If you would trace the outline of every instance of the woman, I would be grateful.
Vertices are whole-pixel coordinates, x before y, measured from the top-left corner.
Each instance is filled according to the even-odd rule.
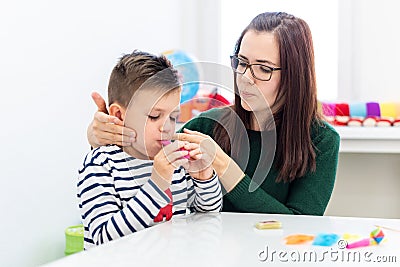
[[[312,38],[308,24],[301,19],[285,13],[263,13],[255,17],[242,33],[236,44],[234,54],[231,59],[234,76],[235,102],[232,107],[210,110],[191,120],[183,127],[191,130],[177,135],[178,139],[203,144],[203,147],[216,150],[216,155],[212,163],[226,192],[223,199],[223,211],[269,213],[323,215],[333,190],[338,159],[339,137],[335,130],[322,120],[317,110],[316,82]],[[104,114],[105,109],[100,105],[104,101],[97,95],[93,97],[100,108],[88,130],[88,139],[93,147],[101,144],[118,143],[124,145],[135,140],[127,138],[131,131],[118,125],[119,122]],[[105,122],[115,122],[113,126]]]

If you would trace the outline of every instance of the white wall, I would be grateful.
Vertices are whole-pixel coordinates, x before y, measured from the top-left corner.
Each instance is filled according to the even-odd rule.
[[[389,101],[400,102],[399,68],[400,56],[400,36],[397,31],[400,26],[398,19],[399,2],[394,0],[383,0],[379,1],[365,0],[339,0],[339,62],[338,69],[339,83],[338,99],[342,101],[378,101],[382,102]],[[327,210],[328,215],[377,217],[400,218],[400,201],[399,172],[400,154],[383,154],[369,153],[365,154],[349,153],[342,153],[339,158],[338,174],[333,196]]]
[[[335,186],[332,197],[325,214],[333,216],[368,217],[391,218],[400,218],[400,154],[355,153],[340,153],[337,176]]]
[[[105,95],[110,72],[120,56],[136,48],[155,53],[177,48],[198,52],[198,47],[191,47],[183,33],[184,18],[182,10],[183,0],[111,1],[82,1],[76,0],[62,1],[40,0],[35,1],[21,0],[2,2],[0,10],[0,30],[1,34],[0,65],[1,99],[0,111],[3,119],[0,135],[2,142],[2,152],[0,156],[2,189],[0,200],[2,240],[0,244],[0,266],[36,266],[63,256],[65,243],[64,228],[80,222],[76,198],[76,187],[77,170],[89,148],[86,139],[86,128],[96,108],[90,98],[90,92],[95,89]],[[184,1],[189,9],[196,1]]]
[[[393,101],[400,102],[399,68],[400,56],[400,36],[398,33],[400,25],[398,18],[399,14],[400,3],[395,0],[382,0],[378,1],[370,0],[340,0],[339,3],[339,78],[339,90],[338,99],[346,101]]]

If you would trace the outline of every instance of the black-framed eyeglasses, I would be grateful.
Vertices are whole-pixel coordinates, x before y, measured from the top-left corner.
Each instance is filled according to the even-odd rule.
[[[239,74],[244,74],[248,68],[250,69],[252,76],[256,79],[263,81],[268,81],[271,79],[273,71],[281,70],[281,68],[280,67],[274,68],[263,64],[257,63],[253,64],[249,64],[244,60],[240,58],[235,55],[231,56],[230,55],[231,61],[231,66],[234,72],[238,73]]]

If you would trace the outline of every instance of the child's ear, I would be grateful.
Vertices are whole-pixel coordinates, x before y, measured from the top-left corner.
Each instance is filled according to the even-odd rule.
[[[109,110],[109,114],[118,118],[122,121],[124,121],[125,113],[125,108],[124,108],[120,105],[116,103],[114,103],[110,105]]]

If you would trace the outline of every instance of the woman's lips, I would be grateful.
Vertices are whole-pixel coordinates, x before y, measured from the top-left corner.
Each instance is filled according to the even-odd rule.
[[[244,98],[249,98],[255,96],[255,94],[253,94],[246,92],[242,92],[241,91],[240,96]]]

